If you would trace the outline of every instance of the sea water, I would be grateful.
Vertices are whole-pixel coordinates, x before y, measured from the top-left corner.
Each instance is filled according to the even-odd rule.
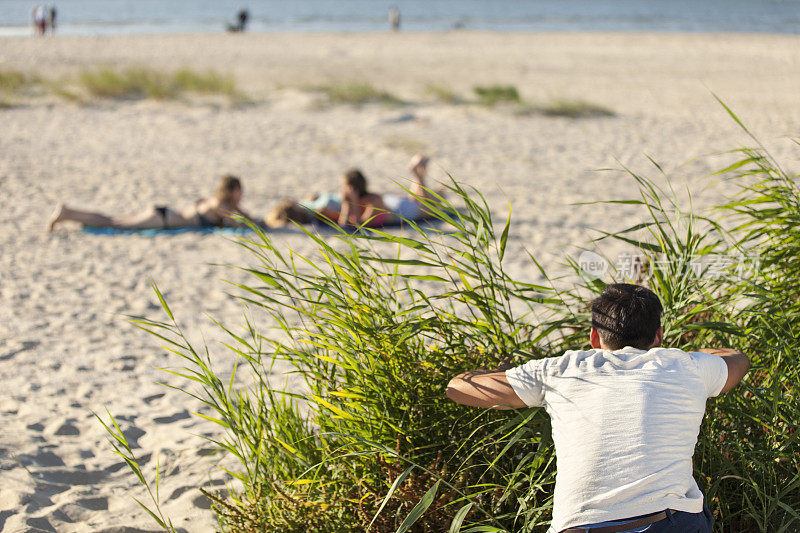
[[[222,32],[241,7],[246,7],[250,15],[249,31],[264,32],[289,31],[384,31],[388,29],[388,10],[394,4],[401,13],[401,29],[411,31],[437,31],[461,29],[500,31],[624,31],[800,33],[800,0],[116,0],[59,0],[55,2],[57,10],[57,33],[67,35],[94,35],[183,32]],[[37,0],[0,0],[0,35],[31,35],[30,18]]]

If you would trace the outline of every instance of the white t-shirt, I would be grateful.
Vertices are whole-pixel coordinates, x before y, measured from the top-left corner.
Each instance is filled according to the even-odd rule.
[[[677,349],[655,348],[648,351],[627,347],[621,350],[568,351],[561,357],[534,360],[506,372],[507,379],[519,398],[529,406],[544,406],[550,417],[557,458],[557,472],[551,533],[567,528],[657,512],[666,508],[693,513],[702,512],[703,496],[692,476],[692,458],[707,398],[717,396],[727,380],[727,365],[721,357],[703,353],[687,353]]]

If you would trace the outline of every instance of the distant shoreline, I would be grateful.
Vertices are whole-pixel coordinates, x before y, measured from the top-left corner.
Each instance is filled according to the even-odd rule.
[[[0,27],[0,39],[16,39],[33,38],[47,40],[55,39],[149,37],[160,37],[179,36],[183,37],[228,35],[240,39],[247,35],[283,35],[287,36],[300,35],[326,36],[349,35],[389,35],[512,35],[529,36],[542,35],[683,35],[698,36],[710,35],[723,36],[771,36],[800,37],[800,27],[795,32],[710,30],[600,30],[575,29],[571,30],[500,30],[475,28],[431,30],[408,30],[397,33],[383,30],[277,30],[248,31],[243,34],[234,34],[221,30],[200,31],[193,29],[170,31],[152,31],[109,33],[73,33],[65,32],[60,28],[55,36],[38,37],[30,27]]]

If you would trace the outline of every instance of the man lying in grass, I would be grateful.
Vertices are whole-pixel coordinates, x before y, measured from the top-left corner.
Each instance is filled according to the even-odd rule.
[[[655,293],[643,287],[626,284],[608,285],[592,305],[591,351],[569,351],[559,357],[534,360],[508,370],[466,372],[449,381],[447,396],[459,404],[487,408],[544,407],[551,418],[557,461],[557,471],[551,532],[599,533],[638,532],[706,533],[712,530],[713,518],[692,475],[692,459],[707,398],[730,391],[740,382],[750,367],[748,356],[731,349],[708,349],[692,353],[662,347],[661,304]]]

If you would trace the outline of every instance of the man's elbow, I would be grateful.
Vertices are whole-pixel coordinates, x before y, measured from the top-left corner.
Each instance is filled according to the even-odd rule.
[[[746,354],[742,353],[744,369],[745,374],[746,373],[750,370],[751,366],[751,362],[749,357]]]
[[[739,351],[733,357],[733,358],[741,376],[743,378],[750,369],[751,367],[751,362],[749,357],[743,352]]]
[[[735,353],[724,357],[724,358],[728,367],[728,379],[721,392],[722,393],[728,392],[736,388],[751,368],[751,363],[749,357],[740,351]]]

